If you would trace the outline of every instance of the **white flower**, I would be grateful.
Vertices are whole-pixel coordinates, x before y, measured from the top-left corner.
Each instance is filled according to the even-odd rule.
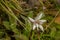
[[[39,27],[43,32],[44,30],[42,25],[45,21],[46,23],[46,20],[40,20],[43,15],[43,13],[40,13],[40,15],[39,13],[35,19],[33,19],[29,17],[28,16],[29,20],[33,23],[33,29],[34,31],[37,27],[37,30],[39,30]]]

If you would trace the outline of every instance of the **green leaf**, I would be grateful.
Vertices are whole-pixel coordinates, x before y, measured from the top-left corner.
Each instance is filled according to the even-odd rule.
[[[54,27],[51,28],[50,36],[53,37],[55,36],[56,32],[56,28]]]
[[[3,25],[7,28],[6,29],[10,30],[10,26],[8,21],[3,21]]]
[[[21,16],[24,20],[25,22],[25,26],[27,27],[25,27],[27,30],[28,31],[32,30],[31,29],[31,24],[27,18],[21,15]]]
[[[10,26],[10,27],[14,33],[19,34],[19,32],[17,28],[16,29],[17,23],[16,19],[12,18],[14,17],[9,16]]]
[[[33,15],[33,11],[29,11],[31,12],[28,12],[28,17],[31,17],[32,19]]]
[[[60,40],[60,31],[57,31],[55,36],[55,40]]]

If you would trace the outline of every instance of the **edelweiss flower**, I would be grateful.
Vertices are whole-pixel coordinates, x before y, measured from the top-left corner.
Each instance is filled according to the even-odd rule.
[[[29,20],[33,23],[33,29],[34,31],[37,27],[37,30],[39,30],[39,27],[43,32],[44,30],[42,25],[45,21],[46,23],[46,20],[40,20],[43,15],[43,13],[40,13],[40,15],[39,13],[35,19],[33,19],[29,17],[28,16]]]

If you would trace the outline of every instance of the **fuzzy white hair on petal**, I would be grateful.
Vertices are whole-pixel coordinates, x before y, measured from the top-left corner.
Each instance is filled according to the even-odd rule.
[[[35,18],[35,20],[38,20],[42,18],[43,14],[43,12],[39,13]]]
[[[34,22],[35,20],[29,17],[28,17],[31,22]]]
[[[44,30],[42,25],[39,25],[39,27],[43,32]]]
[[[35,30],[36,26],[37,25],[33,24],[33,30]]]

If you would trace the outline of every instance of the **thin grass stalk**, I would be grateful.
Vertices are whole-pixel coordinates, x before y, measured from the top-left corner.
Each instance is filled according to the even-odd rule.
[[[14,14],[8,6],[7,7],[6,9],[0,2],[0,4],[7,13],[8,14],[10,15],[18,21],[20,25],[24,27],[25,29],[25,30],[27,29],[23,26],[25,26]],[[4,4],[6,5],[5,2]],[[9,12],[8,10],[9,8]],[[8,8],[8,9],[7,10],[7,8]]]
[[[44,2],[43,4],[42,0],[39,0],[39,2],[40,2],[42,6],[44,6]]]
[[[57,16],[60,12],[60,8],[59,10],[51,22],[46,26],[45,30],[52,24]]]
[[[8,9],[9,11],[9,13],[12,17],[13,15],[13,19],[14,17],[22,26],[23,23],[14,15],[13,11],[9,8],[7,3],[4,3],[4,1],[2,1]],[[5,7],[2,5],[6,11],[7,11]]]
[[[21,6],[17,0],[12,0],[10,1],[14,2],[17,8],[18,9],[23,12],[24,12],[22,8],[21,7]]]

